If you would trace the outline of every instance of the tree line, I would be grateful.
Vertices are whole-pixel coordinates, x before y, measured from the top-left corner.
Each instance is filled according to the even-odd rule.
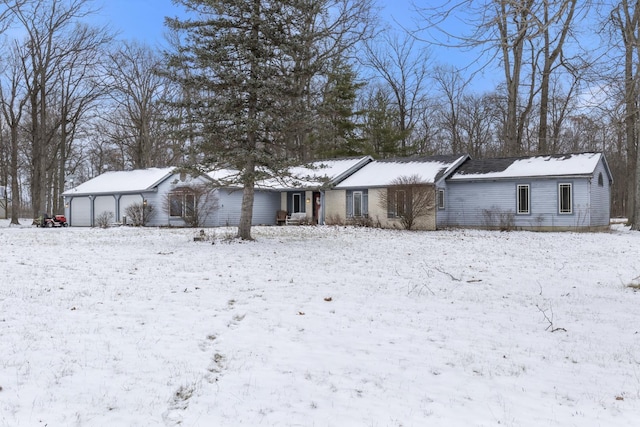
[[[640,41],[640,1],[595,2],[571,0],[497,0],[444,2],[412,8],[413,25],[401,28],[380,20],[375,0],[174,0],[184,11],[179,17],[166,19],[167,39],[162,49],[138,41],[120,40],[109,26],[95,26],[93,0],[0,0],[1,61],[0,66],[0,184],[12,200],[10,215],[14,224],[21,215],[63,211],[61,192],[106,171],[168,166],[203,168],[220,165],[237,169],[243,189],[243,213],[238,237],[249,238],[254,182],[265,177],[286,175],[289,166],[319,159],[365,155],[381,158],[469,153],[473,158],[593,151],[604,151],[614,176],[612,215],[630,217],[635,227],[639,204],[638,167]],[[449,61],[449,57],[464,58],[463,63]],[[492,75],[490,86],[482,76]]]

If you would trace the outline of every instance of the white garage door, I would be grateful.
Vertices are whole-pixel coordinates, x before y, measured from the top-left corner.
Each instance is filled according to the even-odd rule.
[[[111,222],[116,220],[116,198],[110,195],[108,196],[99,196],[95,197],[94,202],[94,225],[96,225],[96,219],[103,215],[107,215],[111,214],[110,219]]]
[[[70,204],[69,208],[70,212],[70,218],[68,218],[69,222],[71,226],[91,226],[91,201],[89,197],[75,197],[70,200]]]

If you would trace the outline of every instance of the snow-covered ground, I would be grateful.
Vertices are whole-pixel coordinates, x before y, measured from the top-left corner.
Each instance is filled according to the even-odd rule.
[[[209,230],[216,242],[195,242],[193,229],[84,228],[50,229],[11,227],[2,220],[0,232],[0,426],[538,426],[633,426],[640,421],[640,293],[627,285],[640,284],[640,234],[616,224],[610,233],[549,233],[466,231],[411,232],[337,227],[254,227],[255,243],[224,242],[233,230]]]

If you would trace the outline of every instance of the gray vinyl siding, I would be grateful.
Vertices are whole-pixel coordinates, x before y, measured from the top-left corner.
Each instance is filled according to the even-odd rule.
[[[591,180],[591,226],[605,226],[609,224],[610,220],[610,199],[611,183],[603,162],[600,161],[595,171],[594,176]],[[603,183],[602,187],[598,183],[598,176],[602,173]]]
[[[241,188],[236,190],[222,189],[217,192],[219,198],[218,202],[219,208],[212,216],[212,220],[209,226],[235,226],[239,225],[241,212],[242,194]],[[276,221],[276,214],[280,207],[280,195],[278,192],[256,191],[254,195],[254,203],[253,210],[252,225],[274,225]]]
[[[435,204],[436,226],[437,229],[441,229],[445,228],[449,226],[448,213],[449,212],[448,203],[449,196],[447,186],[443,183],[436,186],[435,192]],[[438,209],[438,190],[444,190],[444,209]]]
[[[154,213],[152,218],[147,218],[146,225],[151,227],[166,226],[182,227],[187,225],[182,217],[170,217],[167,198],[171,191],[185,185],[197,185],[208,182],[201,178],[193,178],[181,179],[179,175],[173,174],[165,179],[154,187],[141,192],[120,194],[116,193],[106,193],[82,196],[65,196],[65,204],[70,205],[64,209],[71,226],[94,226],[96,217],[105,211],[113,213],[113,221],[120,222],[126,214],[126,208],[132,204],[146,201],[148,205],[153,206]],[[237,226],[240,221],[242,198],[242,189],[219,189],[214,191],[218,198],[218,209],[208,214],[206,218],[200,218],[204,227],[227,226]],[[279,192],[256,190],[254,194],[254,203],[252,225],[272,225],[276,223],[276,213],[280,208],[281,201]],[[203,212],[208,210],[204,208]]]
[[[275,225],[277,212],[280,208],[281,199],[279,192],[263,191],[255,191],[254,198],[253,216],[252,225]]]
[[[526,229],[543,228],[563,228],[588,227],[591,223],[591,205],[589,197],[589,178],[575,178],[563,179],[528,179],[481,181],[449,181],[446,194],[446,214],[441,215],[446,218],[446,226],[475,227],[499,227],[499,217],[513,216],[513,226]],[[559,202],[558,187],[560,183],[572,183],[572,214],[559,214]],[[530,214],[516,214],[516,190],[518,184],[528,184],[530,188]],[[444,226],[444,220],[440,218],[439,226]]]
[[[119,200],[119,215],[116,219],[116,221],[120,222],[127,216],[126,211],[128,207],[134,204],[138,204],[143,202],[141,195],[132,195],[128,194],[126,195],[122,195]],[[132,222],[131,218],[127,218],[128,223]],[[159,206],[158,209],[162,209]],[[161,215],[161,212],[157,213]]]
[[[151,193],[147,192],[142,194],[142,200],[146,200],[148,205],[153,206],[154,213],[152,216],[152,218],[145,221],[147,226],[164,226],[168,225],[168,214],[164,206],[164,201],[166,197],[166,188],[165,191],[159,191]]]

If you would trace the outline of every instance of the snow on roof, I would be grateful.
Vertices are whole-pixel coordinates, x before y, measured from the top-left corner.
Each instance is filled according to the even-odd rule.
[[[62,195],[106,194],[107,193],[130,193],[147,191],[165,178],[171,175],[174,168],[150,168],[130,171],[114,171],[104,173],[72,189],[65,191]]]
[[[239,180],[240,174],[239,170],[231,169],[216,169],[206,173],[207,176],[212,180],[217,183],[235,183]]]
[[[560,176],[579,175],[589,175],[594,171],[602,156],[602,153],[582,153],[578,154],[554,155],[527,157],[467,160],[452,176],[450,180],[487,179],[526,177]]]
[[[421,181],[428,183],[434,183],[453,165],[459,160],[462,160],[463,156],[436,156],[427,158],[385,160],[373,161],[337,185],[336,188],[384,187],[390,184],[395,180],[401,177],[418,176]]]
[[[354,169],[360,164],[364,164],[372,159],[368,156],[355,158],[336,159],[317,161],[305,166],[300,166],[294,167],[289,170],[291,176],[280,179],[274,179],[266,180],[260,183],[258,187],[265,187],[277,189],[302,188],[320,187],[326,184],[337,181]]]

